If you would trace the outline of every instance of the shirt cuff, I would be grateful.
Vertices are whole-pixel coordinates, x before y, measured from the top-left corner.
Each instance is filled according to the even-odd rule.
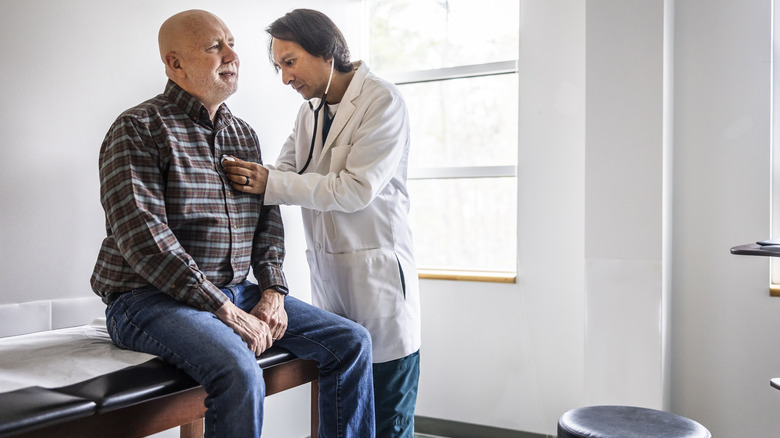
[[[275,288],[275,286],[280,286],[283,290],[288,290],[287,282],[284,273],[280,267],[267,265],[259,271],[255,269],[254,274],[258,281],[258,284],[262,291]]]
[[[189,303],[195,307],[201,310],[208,311],[214,314],[228,300],[224,293],[212,283],[209,281],[205,281],[199,286],[199,290],[193,296],[195,303]]]

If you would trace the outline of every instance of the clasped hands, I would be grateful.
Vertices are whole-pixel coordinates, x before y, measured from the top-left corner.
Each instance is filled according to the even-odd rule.
[[[227,325],[244,340],[251,351],[258,356],[284,335],[288,321],[286,312],[284,308],[284,296],[273,289],[267,289],[256,306],[248,314],[228,300],[215,314],[220,320]]]
[[[257,163],[245,161],[231,156],[229,159],[223,160],[221,164],[226,176],[235,190],[242,192],[256,194],[264,194],[266,187],[268,176],[268,169]]]

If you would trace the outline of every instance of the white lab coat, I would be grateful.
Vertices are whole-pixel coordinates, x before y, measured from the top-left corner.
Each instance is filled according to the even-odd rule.
[[[265,204],[301,206],[307,242],[307,259],[311,270],[312,298],[315,305],[355,321],[367,328],[372,337],[374,363],[381,363],[407,356],[420,348],[420,306],[418,280],[408,219],[409,203],[406,180],[409,145],[409,120],[404,100],[395,86],[373,75],[366,63],[358,62],[356,71],[339,105],[324,147],[320,138],[324,108],[319,114],[318,132],[311,163],[303,175],[296,174],[307,162],[315,118],[307,102],[300,107],[293,132],[284,145],[275,166],[270,166],[265,196]]]

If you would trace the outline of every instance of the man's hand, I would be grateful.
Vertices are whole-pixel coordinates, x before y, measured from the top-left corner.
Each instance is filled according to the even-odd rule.
[[[231,302],[227,301],[215,314],[221,321],[233,329],[246,343],[251,351],[258,356],[273,344],[273,336],[268,324],[254,316],[241,310]]]
[[[268,170],[260,164],[251,162],[244,161],[234,157],[222,161],[222,167],[233,188],[241,192],[257,194],[264,194],[266,187],[268,175]]]
[[[263,292],[262,297],[256,306],[252,309],[251,314],[267,324],[269,326],[273,340],[277,340],[283,337],[287,327],[288,321],[287,315],[284,306],[284,295],[273,289],[268,289]]]

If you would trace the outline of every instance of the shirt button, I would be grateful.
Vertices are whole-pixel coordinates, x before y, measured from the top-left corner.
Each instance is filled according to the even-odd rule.
[[[315,246],[317,251],[320,251],[322,249],[322,245],[320,243],[316,243],[316,245]]]

